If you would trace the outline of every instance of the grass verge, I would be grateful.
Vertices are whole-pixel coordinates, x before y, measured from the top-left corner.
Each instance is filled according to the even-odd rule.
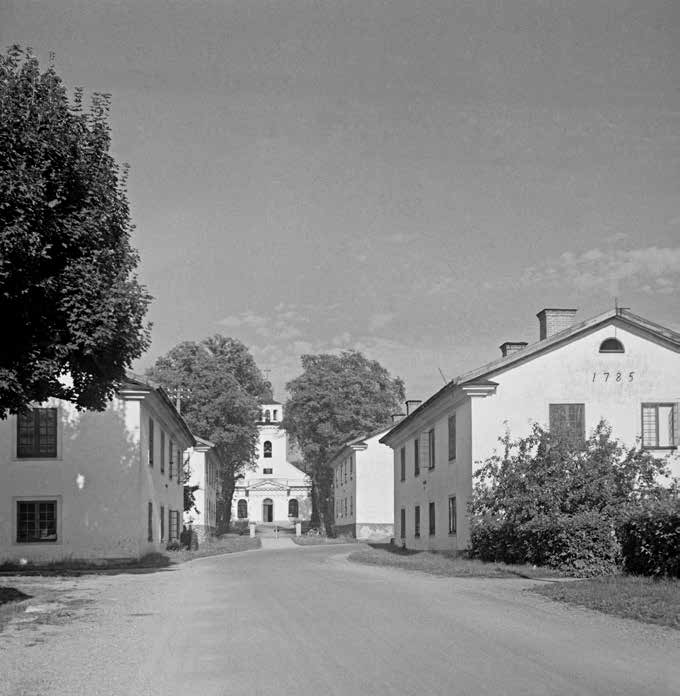
[[[582,606],[605,613],[649,623],[667,626],[680,630],[680,579],[659,579],[631,576],[608,576],[563,583],[557,582],[546,586],[531,588],[532,591],[554,600]]]
[[[260,544],[259,539],[236,535],[224,535],[203,542],[197,550],[167,551],[163,553],[150,553],[139,559],[69,559],[41,564],[7,562],[0,565],[0,573],[7,575],[27,576],[34,575],[54,575],[75,576],[94,573],[138,572],[161,570],[175,564],[181,563],[197,558],[224,554],[259,548]]]
[[[527,578],[564,577],[563,573],[547,568],[524,565],[508,565],[501,563],[489,563],[463,558],[452,553],[408,550],[389,544],[370,544],[365,548],[352,552],[349,556],[350,561],[378,566],[393,567],[414,571],[419,571],[438,576],[453,577],[487,577],[491,578],[518,577]]]
[[[308,546],[332,544],[351,544],[360,543],[354,538],[341,536],[337,537],[315,536],[302,536],[300,537],[291,537],[294,542],[295,543],[302,546]]]

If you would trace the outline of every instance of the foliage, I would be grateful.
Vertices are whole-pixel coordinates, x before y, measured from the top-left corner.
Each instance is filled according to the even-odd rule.
[[[332,454],[347,441],[388,423],[392,414],[399,409],[404,397],[404,386],[401,378],[392,378],[387,370],[376,361],[369,360],[358,351],[345,351],[339,355],[327,354],[303,355],[301,359],[303,373],[286,385],[291,396],[286,405],[284,426],[302,451],[305,468],[312,478],[312,517],[316,524],[324,524],[330,534],[330,522],[326,514],[331,491],[332,474],[327,463]]]
[[[5,55],[0,55],[0,312],[6,337],[0,355],[0,418],[53,396],[73,401],[78,408],[102,410],[133,360],[139,357],[149,344],[149,329],[143,320],[151,298],[135,278],[138,256],[130,244],[131,225],[125,189],[126,177],[110,154],[109,95],[94,94],[89,112],[82,109],[82,91],[76,91],[74,103],[70,105],[64,85],[52,66],[41,73],[37,58],[15,46]]]
[[[640,450],[627,450],[613,437],[609,426],[602,421],[587,441],[581,445],[559,441],[538,425],[534,425],[528,437],[514,441],[507,435],[501,439],[504,454],[491,457],[476,473],[471,505],[471,551],[483,560],[534,564],[570,570],[576,574],[601,574],[613,571],[620,554],[615,529],[618,522],[643,501],[661,498],[666,492],[657,480],[668,473],[663,462]]]
[[[668,499],[651,501],[636,510],[631,511],[627,517],[619,526],[618,533],[621,544],[624,571],[637,575],[680,577],[680,498],[669,494]]]
[[[160,357],[148,372],[150,377],[164,387],[167,392],[181,400],[181,412],[193,433],[212,442],[218,459],[221,495],[218,501],[218,525],[222,528],[229,528],[231,502],[236,482],[254,459],[258,433],[256,423],[259,417],[261,402],[271,399],[271,385],[264,378],[247,348],[239,340],[216,335],[199,342],[184,342],[171,349],[167,355]]]
[[[195,493],[201,486],[195,485],[192,486],[188,485],[183,485],[183,508],[184,512],[189,512],[195,508],[199,515],[200,511],[196,508]]]

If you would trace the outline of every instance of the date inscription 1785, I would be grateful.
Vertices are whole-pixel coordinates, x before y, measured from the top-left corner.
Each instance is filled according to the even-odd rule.
[[[634,381],[635,371],[625,372],[618,371],[614,372],[604,371],[592,373],[592,382],[601,382],[605,383],[610,382],[630,382]]]

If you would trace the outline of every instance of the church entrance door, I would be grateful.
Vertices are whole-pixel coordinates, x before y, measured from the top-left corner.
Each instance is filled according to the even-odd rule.
[[[270,498],[263,499],[263,522],[273,522],[273,502]]]

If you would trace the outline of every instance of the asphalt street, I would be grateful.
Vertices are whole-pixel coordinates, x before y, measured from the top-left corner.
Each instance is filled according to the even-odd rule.
[[[450,579],[347,562],[348,546],[280,547],[197,560],[159,572],[93,576],[47,581],[28,578],[11,584],[37,596],[34,612],[18,615],[0,634],[0,694],[15,696],[136,695],[252,696],[279,694],[302,696],[370,694],[437,695],[529,694],[646,696],[680,694],[680,632],[569,607],[525,591],[535,583],[519,579]]]

